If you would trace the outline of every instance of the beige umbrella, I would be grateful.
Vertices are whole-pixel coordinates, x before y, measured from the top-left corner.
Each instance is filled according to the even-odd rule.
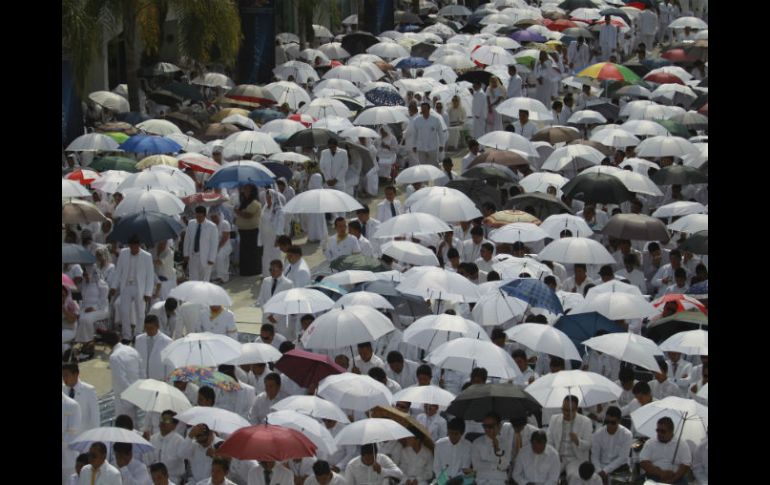
[[[166,155],[153,155],[143,159],[137,163],[136,168],[142,170],[148,168],[152,166],[160,165],[164,165],[173,167],[178,168],[178,161],[176,158]]]
[[[105,222],[107,219],[104,215],[93,203],[76,199],[71,199],[62,203],[62,222],[66,224],[86,224],[92,222]]]

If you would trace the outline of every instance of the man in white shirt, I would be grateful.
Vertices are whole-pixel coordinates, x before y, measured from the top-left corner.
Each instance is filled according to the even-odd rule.
[[[377,217],[378,225],[385,222],[391,218],[403,214],[404,212],[400,201],[396,199],[396,188],[393,186],[387,186],[384,190],[385,199],[377,204]]]
[[[302,249],[298,246],[293,245],[288,248],[286,257],[287,259],[287,264],[284,270],[284,277],[289,279],[293,284],[295,288],[301,288],[311,284],[311,273],[308,264],[302,256]]]
[[[149,467],[149,472],[154,485],[175,485],[180,482],[175,482],[170,480],[168,470],[165,464],[161,462],[153,462]]]
[[[699,383],[702,376],[702,365],[698,366],[697,371],[691,362],[682,359],[682,354],[678,352],[667,352],[667,357],[666,362],[670,375],[669,379],[679,387],[681,391],[685,392],[692,383]]]
[[[591,449],[591,460],[604,483],[608,483],[610,474],[623,467],[628,467],[630,451],[633,438],[631,431],[620,424],[621,416],[621,410],[615,406],[610,406],[605,413],[605,425],[598,429],[593,435]]]
[[[309,475],[304,482],[304,485],[347,485],[347,483],[342,476],[332,470],[329,463],[324,460],[318,460],[312,465],[313,474]]]
[[[486,118],[488,110],[486,95],[484,89],[479,81],[475,81],[473,84],[472,111],[473,127],[473,138],[478,139],[486,133]]]
[[[287,341],[287,338],[281,334],[276,332],[274,326],[269,323],[263,323],[260,329],[260,336],[254,342],[270,344],[278,350],[283,342]]]
[[[213,223],[217,226],[219,238],[218,246],[214,271],[216,277],[215,282],[224,283],[229,282],[230,268],[230,255],[232,252],[232,243],[230,236],[232,230],[231,225],[219,212],[212,211],[210,215]]]
[[[120,398],[120,394],[128,388],[133,383],[140,378],[141,372],[141,358],[138,352],[132,347],[120,344],[118,335],[114,332],[106,332],[103,337],[105,344],[112,349],[109,359],[109,365],[111,370],[112,380],[112,386],[115,396],[115,415],[125,414],[136,420],[136,406]]]
[[[386,375],[397,382],[403,389],[417,384],[416,372],[418,363],[404,359],[403,354],[398,351],[391,351],[386,355],[387,365],[385,368]]]
[[[708,485],[708,433],[705,439],[700,443],[694,452],[692,457],[693,461],[692,468],[693,474],[698,485]]]
[[[510,421],[513,429],[512,465],[515,465],[516,459],[517,457],[525,447],[529,447],[531,443],[531,437],[534,432],[538,431],[538,428],[528,422],[529,418],[523,416],[513,417]]]
[[[508,70],[509,78],[507,90],[507,98],[509,99],[515,97],[523,97],[522,90],[523,82],[521,77],[517,73],[516,64],[512,64],[508,66]]]
[[[507,478],[507,471],[511,461],[512,451],[512,440],[506,439],[510,433],[500,433],[503,429],[499,415],[491,411],[483,419],[482,425],[485,434],[476,438],[471,447],[471,461],[476,474],[476,483],[480,485],[501,485]]]
[[[471,162],[479,155],[483,152],[482,148],[479,143],[474,139],[468,140],[468,146],[469,152],[462,158],[460,172],[461,174],[466,171]]]
[[[345,479],[348,485],[362,485],[381,484],[386,477],[391,477],[399,481],[406,478],[402,471],[387,455],[376,452],[376,445],[370,444],[362,445],[360,455],[349,462],[345,471]]]
[[[81,416],[80,425],[80,432],[84,432],[100,426],[100,417],[98,403],[98,398],[95,389],[95,387],[79,379],[79,368],[78,363],[62,363],[62,392],[70,398],[75,400],[79,404]]]
[[[561,467],[558,453],[554,447],[548,444],[547,434],[543,431],[537,431],[532,433],[530,440],[530,446],[523,447],[517,458],[513,473],[513,480],[519,484],[526,484],[535,483],[545,485],[557,485]]]
[[[513,359],[520,371],[520,375],[513,379],[513,384],[525,387],[535,381],[539,376],[536,372],[529,367],[527,355],[523,349],[517,349],[512,352]]]
[[[153,315],[157,317],[161,332],[168,336],[173,338],[175,332],[176,322],[176,310],[178,306],[178,301],[174,298],[170,297],[164,300],[154,303],[148,312],[148,315]]]
[[[659,27],[657,31],[657,38],[659,42],[670,37],[672,35],[671,30],[667,26],[678,17],[679,11],[678,7],[671,3],[671,0],[664,0],[663,3],[658,3],[658,13]],[[653,44],[648,44],[651,49]]]
[[[669,252],[669,263],[660,267],[650,281],[652,287],[656,289],[656,297],[664,296],[666,288],[674,282],[674,271],[679,268],[682,268],[681,261],[682,260],[681,253],[678,249],[674,249]]]
[[[654,9],[643,9],[637,17],[637,24],[639,28],[641,44],[651,48],[654,44],[655,36],[658,30],[658,16]]]
[[[217,395],[216,400],[216,407],[233,412],[241,416],[246,417],[253,404],[257,394],[254,387],[238,379],[234,365],[224,364],[218,365],[218,371],[233,378],[242,387],[238,390],[232,391],[225,391],[219,388],[214,389]]]
[[[272,260],[269,267],[270,277],[264,278],[261,285],[259,297],[256,302],[255,306],[261,308],[275,295],[286,290],[292,289],[294,285],[292,281],[283,275],[283,263],[279,260]],[[279,321],[274,315],[263,311],[262,318],[262,324],[269,323],[275,324]],[[284,318],[282,315],[277,318]]]
[[[357,374],[366,375],[371,368],[377,367],[385,369],[385,365],[381,358],[373,353],[373,350],[371,342],[364,342],[357,345],[358,355],[355,357],[352,372]]]
[[[372,258],[376,256],[372,243],[365,237],[361,233],[361,228],[360,224],[357,220],[353,220],[355,221],[348,222],[348,231],[350,235],[357,239],[363,256]]]
[[[324,255],[327,261],[331,262],[340,257],[360,253],[361,249],[357,239],[347,233],[347,221],[342,217],[336,217],[334,224],[336,233],[327,239],[324,250]]]
[[[345,180],[349,165],[348,154],[346,150],[338,148],[338,141],[332,137],[328,142],[327,146],[328,148],[322,151],[319,164],[320,170],[324,178],[326,187],[342,191],[346,191]]]
[[[172,365],[162,362],[161,353],[172,341],[172,339],[158,330],[160,329],[158,318],[154,315],[146,315],[144,325],[144,332],[136,337],[135,347],[140,357],[140,378],[145,379],[154,379],[163,381],[173,369]]]
[[[281,464],[274,461],[260,461],[258,465],[249,471],[247,479],[247,485],[295,485],[294,476],[291,471]]]
[[[190,280],[209,281],[216,261],[220,238],[217,226],[206,218],[207,211],[205,207],[199,205],[195,210],[195,219],[189,221],[185,235],[183,249],[183,254],[189,273]]]
[[[599,45],[601,49],[601,61],[607,61],[612,54],[616,54],[619,50],[619,45],[620,35],[619,28],[611,23],[611,15],[606,15],[604,20],[601,24],[599,31]]]
[[[133,444],[117,442],[113,444],[114,459],[122,477],[123,484],[152,485],[152,481],[147,468],[141,461],[133,457]]]
[[[665,288],[664,295],[673,294],[682,294],[686,293],[689,289],[689,285],[687,283],[687,272],[684,267],[680,267],[675,269],[673,273],[674,279],[674,284],[670,285]]]
[[[62,440],[61,475],[63,484],[67,482],[74,471],[77,471],[77,453],[68,447],[81,433],[81,414],[80,407],[77,401],[69,397],[62,392]]]
[[[616,271],[615,274],[619,279],[626,279],[631,284],[637,287],[643,295],[647,290],[646,280],[643,272],[638,269],[639,265],[639,259],[636,254],[628,254],[623,257],[623,261],[624,269]]]
[[[448,423],[447,437],[441,438],[435,442],[433,469],[434,473],[437,479],[443,472],[448,479],[463,475],[468,475],[472,472],[471,467],[471,444],[468,440],[464,439],[465,427],[465,421],[460,418],[454,418]]]
[[[574,264],[574,276],[568,278],[562,282],[562,289],[568,292],[577,293],[584,295],[585,287],[590,284],[596,284],[593,280],[587,276],[586,265],[584,264]]]
[[[576,41],[571,42],[568,47],[568,51],[569,67],[571,71],[577,72],[588,65],[590,58],[590,49],[583,37],[579,37]]]
[[[432,467],[434,459],[433,453],[423,444],[421,438],[416,437],[421,433],[414,427],[411,426],[408,428],[414,435],[405,439],[406,443],[401,449],[399,455],[399,466],[404,474],[407,478],[405,482],[406,485],[427,485],[431,479],[433,475]]]
[[[484,238],[484,232],[482,227],[478,226],[474,226],[470,232],[471,236],[470,240],[463,241],[460,253],[461,261],[466,262],[475,262],[481,255],[481,245],[486,242],[492,242]]]
[[[447,421],[438,413],[439,409],[439,405],[425,404],[424,409],[425,412],[418,415],[416,419],[421,424],[428,430],[433,441],[435,442],[447,436]]]
[[[567,475],[568,479],[577,475],[580,464],[589,460],[593,427],[590,418],[577,413],[579,402],[577,396],[567,396],[562,402],[562,413],[551,417],[548,429],[548,441],[558,449],[560,462]]]
[[[475,264],[476,264],[480,271],[489,272],[493,271],[492,265],[494,262],[493,258],[494,254],[494,245],[488,242],[484,242],[481,246],[480,253],[480,257],[475,260]]]
[[[279,374],[271,372],[263,379],[265,391],[257,395],[248,413],[248,419],[251,424],[261,424],[265,422],[267,415],[271,412],[270,409],[275,403],[288,396],[281,392],[281,378]]]
[[[185,471],[184,458],[179,455],[185,440],[176,430],[179,422],[174,416],[178,413],[168,410],[161,413],[159,427],[159,431],[150,437],[150,443],[156,448],[148,453],[149,459],[144,460],[148,463],[162,463],[165,465],[167,474],[173,483],[180,483]]]
[[[101,442],[94,442],[89,449],[89,464],[84,466],[81,470],[78,481],[78,485],[122,485],[123,483],[120,471],[115,467],[106,461],[107,453],[107,448],[105,444]]]
[[[657,362],[662,372],[654,373],[655,378],[649,381],[649,385],[653,396],[656,400],[660,400],[670,396],[681,397],[684,393],[675,383],[668,379],[668,365],[665,361],[661,360]]]
[[[120,300],[118,308],[122,329],[123,340],[129,340],[133,339],[136,326],[144,320],[146,306],[151,300],[155,286],[155,274],[153,266],[152,257],[149,252],[140,249],[140,242],[138,237],[132,237],[129,243],[129,248],[121,249],[117,264],[110,286],[109,296],[111,300],[119,290]],[[132,320],[132,310],[134,319]]]
[[[373,239],[382,221],[370,217],[370,210],[368,206],[364,205],[364,207],[356,211],[356,219],[360,222],[362,235],[367,238],[375,244],[377,243]]]
[[[632,390],[635,398],[629,403],[621,408],[621,412],[624,417],[629,416],[632,412],[649,403],[654,401],[650,385],[646,382],[638,381],[634,386]],[[636,432],[633,428],[631,432]]]
[[[198,424],[190,429],[188,433],[188,438],[181,444],[180,451],[180,456],[189,461],[192,474],[192,483],[197,483],[205,480],[210,477],[211,473],[212,460],[215,450],[214,444],[224,441],[204,424]]]
[[[686,483],[685,477],[689,471],[692,463],[690,448],[686,443],[680,443],[674,436],[674,424],[672,418],[664,417],[657,420],[656,433],[656,438],[651,439],[646,442],[640,454],[640,466],[646,474],[648,479],[670,483]]]
[[[529,141],[536,132],[537,132],[537,128],[533,122],[529,122],[529,110],[519,110],[519,119],[513,123],[515,133],[520,135],[524,137]]]
[[[210,306],[202,306],[200,312],[200,326],[203,331],[221,335],[225,335],[237,340],[237,327],[234,314],[231,310],[226,309],[220,305],[212,305]]]

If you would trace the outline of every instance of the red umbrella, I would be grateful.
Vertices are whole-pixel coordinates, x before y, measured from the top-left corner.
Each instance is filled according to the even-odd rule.
[[[317,448],[305,435],[298,431],[280,426],[260,424],[260,425],[245,427],[237,430],[218,448],[218,453],[242,460],[276,461],[280,462],[292,459],[315,456]]]
[[[549,30],[561,32],[569,28],[579,27],[579,25],[572,21],[564,19],[554,20],[556,21],[545,19],[544,24]]]
[[[195,193],[189,196],[183,197],[181,200],[187,205],[197,205],[212,206],[223,202],[228,199],[219,192],[210,191],[210,192]]]
[[[212,173],[222,166],[212,159],[201,154],[191,153],[187,153],[178,157],[178,162],[179,168],[189,168],[194,171],[206,173]]]
[[[64,286],[70,289],[75,290],[77,289],[77,286],[71,278],[67,275],[63,273],[62,274],[62,286]]]
[[[625,6],[637,8],[639,10],[645,10],[647,7],[644,3],[640,2],[630,2]]]
[[[309,128],[311,124],[317,121],[317,119],[309,115],[305,114],[301,114],[297,113],[286,118],[300,123]]]
[[[698,113],[708,116],[708,103],[707,103],[701,107],[698,111]]]
[[[685,83],[678,77],[672,74],[664,72],[656,72],[658,73],[653,73],[646,76],[644,78],[645,81],[654,82],[654,83],[663,84],[673,83],[685,85]]]
[[[708,314],[706,307],[698,300],[689,295],[681,294],[668,294],[652,302],[653,306],[657,308],[660,308],[670,302],[675,302],[677,306],[677,312],[685,311],[695,309],[699,310],[706,315]]]
[[[345,369],[338,365],[328,356],[296,349],[285,353],[275,364],[275,368],[282,372],[295,382],[302,387],[308,388],[315,385],[321,380],[328,376],[345,373]]]
[[[66,175],[66,178],[70,180],[76,181],[83,185],[89,185],[94,181],[99,178],[99,173],[95,171],[86,169],[78,169]]]
[[[333,60],[330,63],[330,65],[332,68],[340,66],[344,65],[341,62],[337,60]]]
[[[685,49],[678,48],[674,49],[671,49],[663,53],[661,57],[674,62],[693,62],[697,59],[690,56],[683,50]]]

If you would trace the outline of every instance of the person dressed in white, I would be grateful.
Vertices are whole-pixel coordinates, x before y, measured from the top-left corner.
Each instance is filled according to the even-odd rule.
[[[263,279],[259,296],[256,302],[255,306],[260,308],[275,295],[283,291],[293,288],[294,283],[283,275],[283,264],[277,259],[270,262],[269,268],[270,276]],[[262,323],[269,323],[276,324],[278,321],[276,317],[269,313],[263,312],[262,319]]]
[[[495,244],[483,237],[484,233],[482,228],[479,226],[475,226],[470,230],[471,239],[463,242],[460,251],[461,260],[464,262],[473,263],[481,256],[481,245],[485,243]]]
[[[110,284],[109,298],[112,298],[119,290],[120,302],[118,307],[122,328],[123,339],[129,340],[133,338],[135,329],[138,323],[144,321],[146,305],[150,302],[154,291],[155,276],[151,254],[141,249],[138,237],[134,237],[129,242],[129,248],[125,248],[120,251],[113,280]],[[131,320],[132,314],[135,320]]]
[[[296,485],[294,479],[293,473],[282,464],[272,461],[260,461],[258,466],[254,467],[249,471],[247,479],[247,485]]]
[[[302,249],[298,246],[290,246],[286,254],[287,264],[284,270],[284,276],[290,280],[291,280],[295,288],[301,288],[311,284],[311,273],[308,264],[302,256]]]
[[[492,411],[484,417],[482,426],[485,434],[476,438],[471,447],[471,461],[476,474],[476,483],[480,485],[501,485],[505,483],[509,466],[511,462],[512,448],[511,430],[510,425],[506,423],[506,427],[501,426],[500,417]],[[525,483],[532,480],[528,480],[520,483]]]
[[[308,242],[314,242],[325,241],[328,235],[327,228],[324,218],[324,214],[302,214],[302,219]],[[323,177],[321,173],[315,173],[310,176],[308,183],[308,190],[319,189],[323,188]]]
[[[547,53],[541,50],[539,60],[534,69],[534,74],[537,80],[537,87],[534,98],[542,102],[544,105],[549,106],[551,102],[551,97],[558,88],[555,84],[559,82],[554,69],[554,62]]]
[[[617,406],[612,406],[606,410],[604,425],[593,434],[591,448],[591,460],[598,473],[606,483],[612,473],[620,468],[629,464],[629,456],[633,437],[631,431],[620,424],[621,416],[621,411]]]
[[[663,3],[658,3],[659,21],[659,27],[657,33],[657,37],[659,42],[672,36],[673,34],[667,26],[679,16],[679,8],[675,5],[671,3],[671,0],[664,0]],[[648,44],[648,48],[652,49],[652,44]]]
[[[517,73],[516,64],[508,65],[508,73],[510,77],[508,82],[507,91],[507,98],[509,99],[515,97],[523,97],[522,91],[523,81],[521,77]]]
[[[120,343],[118,335],[113,332],[107,332],[103,338],[106,345],[113,348],[109,358],[109,365],[111,370],[112,380],[112,386],[115,396],[115,415],[126,414],[136,421],[136,407],[132,404],[118,397],[125,390],[132,384],[142,376],[141,364],[142,365],[140,354],[134,348]]]
[[[121,473],[118,469],[106,461],[107,455],[107,448],[105,444],[101,442],[95,442],[90,446],[89,453],[89,464],[84,466],[81,470],[77,484],[80,485],[123,485]]]
[[[171,337],[173,337],[176,325],[176,309],[179,303],[175,298],[168,298],[154,303],[148,312],[148,315],[155,315],[158,319],[161,332]]]
[[[319,164],[320,170],[323,175],[326,187],[342,191],[346,190],[345,179],[349,166],[348,151],[338,148],[338,144],[336,139],[332,138],[328,142],[328,148],[322,151]]]
[[[461,166],[460,171],[461,173],[465,172],[470,164],[478,155],[482,153],[482,148],[478,142],[474,139],[468,142],[469,153],[465,155],[461,161]]]
[[[179,421],[175,418],[176,412],[168,410],[162,413],[160,418],[159,431],[152,435],[149,440],[154,447],[145,462],[150,463],[162,463],[166,466],[170,480],[176,483],[180,483],[185,471],[184,459],[180,456],[180,452],[182,445],[185,441],[181,434],[176,431]]]
[[[567,55],[569,60],[569,66],[570,70],[577,72],[588,65],[590,58],[590,49],[583,37],[579,37],[576,41],[571,42],[568,47]]]
[[[413,148],[413,152],[417,154],[418,160],[420,164],[429,164],[439,167],[439,157],[443,156],[444,148],[447,138],[444,125],[441,117],[431,112],[430,103],[424,101],[421,105],[421,114],[414,119],[410,124],[409,131],[410,142]]]
[[[183,255],[188,267],[190,280],[209,281],[216,259],[219,242],[219,233],[216,225],[206,218],[207,211],[205,207],[199,205],[195,210],[195,219],[189,222],[183,243]]]
[[[406,477],[406,484],[413,485],[427,485],[431,479],[433,475],[432,467],[434,459],[433,453],[423,444],[421,439],[415,436],[405,438],[406,443],[400,451],[399,463],[402,471]]]
[[[513,480],[519,484],[528,484],[533,483],[545,485],[557,485],[561,468],[559,455],[555,448],[548,443],[548,439],[545,432],[539,430],[532,433],[529,446],[524,446],[521,450],[517,457],[512,476]]]
[[[136,339],[135,348],[140,357],[140,378],[145,379],[153,379],[164,381],[170,372],[173,371],[173,366],[169,363],[163,363],[161,356],[161,352],[172,342],[171,338],[159,331],[160,328],[158,318],[154,315],[149,315],[145,317],[144,328],[145,333],[138,335]]]
[[[123,483],[125,484],[148,485],[153,485],[147,466],[138,459],[134,458],[133,451],[131,443],[113,443],[113,449],[115,462],[121,474]]]
[[[62,484],[67,483],[71,474],[75,471],[75,465],[77,453],[69,448],[70,443],[82,432],[81,425],[81,415],[80,406],[76,400],[67,396],[63,391],[62,393]]]
[[[210,477],[212,465],[212,458],[215,450],[214,445],[223,441],[211,430],[204,424],[199,424],[192,427],[188,433],[188,437],[180,446],[179,456],[184,458],[189,462],[192,475],[192,480],[187,483],[197,483],[203,481]]]
[[[655,378],[649,381],[649,386],[653,396],[656,400],[660,400],[670,396],[681,397],[686,393],[679,386],[668,378],[668,365],[664,360],[658,363],[661,370],[659,373],[654,373]]]
[[[324,460],[317,460],[312,466],[313,473],[308,476],[304,481],[304,485],[347,485],[347,483],[342,476],[332,470],[329,463]]]
[[[601,61],[607,61],[612,54],[617,54],[619,47],[620,35],[618,26],[611,24],[611,15],[606,15],[604,20],[601,24],[599,31],[599,45],[601,49]]]
[[[580,464],[589,460],[593,427],[590,419],[577,413],[579,401],[576,396],[567,396],[562,402],[562,413],[551,417],[548,429],[548,441],[558,448],[561,467],[566,470],[568,478],[577,476]]]
[[[95,333],[94,324],[98,321],[109,318],[109,304],[108,299],[109,287],[107,283],[99,277],[98,271],[92,267],[88,267],[83,275],[83,282],[81,286],[81,293],[82,297],[81,310],[79,314],[75,337],[75,342],[81,342],[85,343],[93,341]]]
[[[651,48],[654,44],[655,36],[658,30],[658,16],[654,9],[643,9],[637,17],[637,23],[640,34],[640,40],[647,48]]]
[[[708,434],[696,449],[692,457],[693,459],[692,471],[698,485],[708,485]]]
[[[210,477],[197,483],[196,485],[238,485],[227,477],[230,473],[232,468],[238,463],[245,463],[238,460],[232,460],[225,457],[215,456],[212,462],[210,472]]]
[[[158,242],[156,246],[152,249],[153,262],[157,276],[160,281],[160,290],[156,297],[162,300],[167,298],[171,290],[177,286],[177,275],[174,263],[174,250],[172,245],[172,240],[163,240]]]
[[[490,79],[490,83],[486,91],[487,105],[487,112],[486,119],[487,123],[486,132],[502,130],[502,115],[496,111],[496,107],[505,100],[506,93],[501,84],[500,79],[494,76]]]
[[[284,213],[283,211],[284,199],[283,195],[272,189],[268,189],[264,194],[263,208],[260,221],[260,231],[258,237],[258,245],[263,247],[262,264],[264,278],[269,277],[269,265],[271,261],[281,258],[281,252],[276,243],[277,237],[283,235],[284,229]]]
[[[486,117],[488,109],[486,95],[479,81],[475,81],[473,85],[472,112],[473,126],[473,135],[474,139],[478,139],[486,133]]]
[[[98,400],[95,387],[79,379],[79,367],[77,363],[66,363],[62,365],[62,392],[76,401],[80,407],[80,431],[83,432],[100,426],[100,418]]]
[[[424,405],[425,412],[418,415],[416,419],[421,424],[428,430],[434,442],[442,438],[447,436],[447,422],[439,413],[439,406],[430,404]]]
[[[385,199],[377,204],[377,225],[386,221],[393,217],[403,214],[403,209],[400,201],[396,197],[396,188],[393,186],[387,186],[384,191]],[[374,234],[370,229],[366,234]],[[363,233],[363,227],[362,229],[362,235]],[[371,236],[365,236],[370,238]]]
[[[398,147],[398,141],[387,125],[380,126],[380,132],[381,138],[374,143],[377,148],[378,170],[378,175],[381,177],[390,178],[391,174],[392,166],[396,159],[396,151]]]
[[[529,111],[525,110],[519,110],[519,119],[513,123],[515,133],[516,133],[524,137],[529,141],[537,131],[537,129],[534,123],[529,121]]]
[[[247,419],[253,424],[264,424],[268,414],[271,412],[271,407],[283,398],[288,397],[286,393],[282,392],[281,385],[281,378],[279,374],[273,372],[264,377],[264,383],[265,391],[257,395],[248,413]]]
[[[386,478],[391,477],[399,481],[405,479],[406,477],[402,470],[386,455],[381,453],[376,453],[376,445],[370,444],[361,446],[361,455],[352,459],[347,465],[345,472],[345,479],[348,485],[362,485],[383,484]]]
[[[465,425],[465,421],[460,418],[454,418],[448,424],[448,429],[447,436],[436,441],[434,451],[433,471],[437,479],[443,473],[449,479],[462,475],[467,475],[471,473],[471,444],[468,440],[464,439]]]
[[[324,249],[324,255],[327,261],[331,262],[340,257],[360,253],[361,249],[357,239],[351,235],[347,233],[347,221],[342,217],[337,217],[334,223],[336,233],[326,239],[326,243]]]
[[[200,313],[200,328],[205,332],[228,336],[237,340],[237,328],[234,313],[230,310],[226,309],[219,305],[211,305],[210,307],[202,306]]]
[[[233,378],[240,386],[240,390],[230,391],[226,391],[219,388],[215,389],[216,396],[215,403],[215,407],[227,410],[235,413],[241,416],[247,416],[255,399],[257,394],[254,387],[239,379],[234,365],[222,364],[218,366],[218,371]]]
[[[659,481],[665,481],[669,483],[678,483],[689,472],[692,462],[690,447],[674,438],[674,424],[672,418],[664,417],[658,420],[656,424],[656,438],[648,440],[644,445],[639,457],[641,469],[646,473],[648,479]]]
[[[232,230],[230,223],[218,212],[212,211],[211,216],[212,222],[217,226],[219,237],[219,242],[217,248],[217,252],[214,271],[215,280],[224,283],[229,281],[230,270],[230,256],[232,252],[232,243],[230,239],[230,234]]]

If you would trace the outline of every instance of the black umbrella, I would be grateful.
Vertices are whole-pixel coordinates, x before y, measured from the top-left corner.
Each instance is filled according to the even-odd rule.
[[[96,262],[96,258],[88,250],[82,246],[77,244],[62,243],[62,264],[92,264]]]
[[[180,234],[184,227],[172,217],[168,215],[156,212],[146,211],[132,214],[120,218],[107,238],[108,243],[114,242],[127,243],[135,236],[139,238],[140,242],[148,246],[154,245],[160,241],[175,238]]]
[[[119,121],[123,121],[135,125],[153,118],[145,114],[137,112],[126,112],[124,113],[119,113],[115,116]]]
[[[523,210],[528,207],[535,209],[531,214],[542,220],[552,215],[557,214],[566,213],[571,214],[572,210],[559,199],[548,194],[535,192],[533,193],[526,193],[510,198],[506,204],[505,209],[516,209]]]
[[[477,81],[484,85],[488,85],[490,79],[493,75],[493,73],[482,70],[472,70],[474,71],[469,71],[459,76],[456,81],[458,83],[462,81],[467,81],[473,83]]]
[[[557,6],[562,9],[567,11],[571,11],[580,8],[595,8],[598,6],[591,0],[566,0]]]
[[[491,202],[497,207],[501,206],[500,192],[497,188],[491,185],[487,184],[480,180],[468,179],[470,180],[452,180],[447,183],[446,187],[457,189],[466,194],[475,204],[481,211],[481,206],[486,202]]]
[[[358,143],[347,140],[344,140],[338,145],[342,148],[348,151],[349,158],[355,156],[360,157],[362,165],[361,166],[361,173],[365,174],[374,167],[374,159],[370,150],[366,147]]]
[[[359,31],[347,35],[343,38],[341,43],[343,48],[352,56],[363,53],[370,47],[375,44],[379,43],[378,39],[370,33]]]
[[[685,185],[703,183],[708,183],[708,176],[696,168],[682,165],[670,165],[659,170],[652,175],[651,179],[658,185]]]
[[[708,94],[706,93],[707,94],[702,94],[696,98],[696,100],[691,103],[689,109],[691,110],[695,110],[695,111],[699,110],[705,105],[708,103]]]
[[[708,77],[705,77],[703,80],[702,79],[698,85],[700,87],[708,87]]]
[[[694,112],[687,112],[675,116],[670,119],[685,126],[689,130],[704,130],[708,128],[708,118],[700,113]]]
[[[587,203],[617,204],[634,198],[634,196],[617,177],[602,173],[583,173],[578,175],[562,187],[562,191],[566,196],[574,199],[581,200]]]
[[[691,252],[695,254],[704,255],[708,255],[708,230],[704,230],[695,233],[687,237],[687,238],[679,247],[679,249]]]
[[[177,94],[172,92],[165,89],[158,89],[147,94],[147,98],[157,103],[170,106],[174,106],[181,103],[184,99],[183,97]]]
[[[293,173],[291,169],[282,163],[274,162],[266,162],[262,164],[273,172],[276,176],[276,178],[285,178],[287,182],[292,179]]]
[[[651,322],[647,326],[646,337],[658,343],[660,343],[676,333],[685,331],[701,329],[708,326],[708,317],[699,310],[689,310],[676,313],[667,317]]]
[[[566,29],[561,33],[564,35],[575,39],[582,38],[589,40],[593,40],[594,36],[592,32],[585,28],[581,27],[574,27]]]
[[[414,57],[419,57],[427,59],[437,48],[437,46],[429,43],[422,42],[417,44],[411,47],[410,55]]]
[[[164,118],[176,125],[184,131],[192,131],[197,132],[203,129],[203,125],[197,120],[188,114],[180,112],[173,112],[167,114]]]
[[[601,232],[606,235],[620,239],[624,239],[644,241],[668,241],[670,237],[666,226],[660,219],[651,217],[643,214],[619,214],[612,216],[604,227]]]
[[[329,98],[337,100],[344,104],[350,110],[355,112],[359,112],[363,110],[364,106],[358,101],[354,99],[347,96],[336,95]]]
[[[330,268],[336,271],[355,270],[373,271],[374,272],[385,271],[390,270],[378,259],[364,256],[360,254],[351,254],[353,255],[344,256],[337,258],[330,263]]]
[[[342,138],[330,131],[325,129],[312,128],[299,131],[290,136],[283,144],[284,146],[295,147],[325,147],[330,139],[334,139],[341,143]]]
[[[422,19],[417,15],[411,12],[402,12],[396,14],[394,20],[398,22],[405,24],[410,24],[419,25],[423,24]]]
[[[468,387],[457,396],[447,409],[448,414],[467,420],[481,421],[487,413],[494,411],[504,419],[524,418],[531,414],[538,413],[542,407],[536,400],[519,386],[511,384],[476,384]]]
[[[609,15],[614,16],[621,17],[627,24],[631,25],[631,20],[626,12],[619,8],[609,8],[602,10],[598,13],[603,16]]]
[[[602,103],[590,104],[586,105],[585,109],[592,110],[597,112],[601,114],[608,120],[618,120],[619,116],[620,106],[607,102],[600,102]]]
[[[461,174],[463,178],[474,179],[488,180],[498,184],[503,184],[507,182],[516,182],[517,180],[510,170],[503,166],[489,163],[473,166]]]

